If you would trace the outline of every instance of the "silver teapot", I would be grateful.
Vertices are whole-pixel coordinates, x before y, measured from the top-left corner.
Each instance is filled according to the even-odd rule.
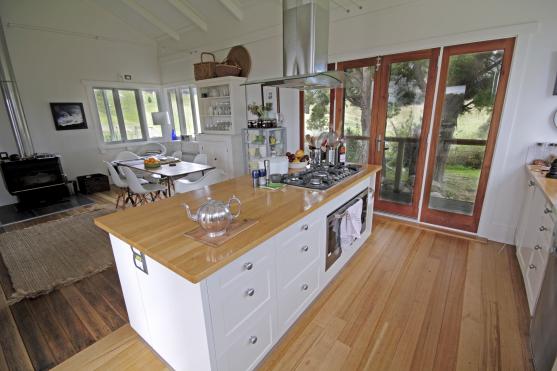
[[[228,201],[227,203],[209,198],[207,202],[200,206],[196,212],[193,215],[188,204],[183,204],[186,210],[188,217],[192,220],[199,223],[202,229],[206,231],[210,237],[218,237],[224,235],[232,220],[239,216],[241,207],[241,202],[234,194]],[[232,214],[230,210],[232,203],[238,203],[238,210],[236,214]]]

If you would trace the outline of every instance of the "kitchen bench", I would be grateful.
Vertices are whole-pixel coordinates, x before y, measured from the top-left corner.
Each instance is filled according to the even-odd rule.
[[[96,224],[109,233],[131,326],[169,365],[178,370],[245,370],[255,368],[310,304],[362,245],[372,232],[373,191],[375,176],[380,167],[367,165],[361,172],[326,192],[319,192],[288,186],[277,192],[252,188],[250,177],[240,177],[200,190],[180,195],[149,205],[97,218]],[[196,227],[195,223],[187,219],[180,205],[186,202],[195,209],[208,197],[225,200],[233,194],[242,199],[242,217],[259,220],[256,225],[216,249],[184,237],[183,233]],[[349,246],[329,269],[325,269],[327,216],[368,189],[366,228],[362,237]]]

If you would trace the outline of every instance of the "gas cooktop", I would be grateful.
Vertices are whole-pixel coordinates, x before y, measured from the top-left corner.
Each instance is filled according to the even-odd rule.
[[[289,174],[283,175],[281,182],[289,185],[312,189],[319,190],[326,190],[342,182],[351,176],[356,174],[361,170],[361,166],[356,165],[330,166],[324,165],[317,167],[311,167],[310,169],[298,172],[294,174]]]

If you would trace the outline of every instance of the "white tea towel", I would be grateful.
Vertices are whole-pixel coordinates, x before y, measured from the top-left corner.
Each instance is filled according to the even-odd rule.
[[[359,199],[355,204],[351,206],[347,209],[346,214],[341,220],[340,227],[340,236],[341,248],[345,248],[350,246],[356,239],[360,238],[360,236],[362,225],[361,219],[363,203],[362,199]]]

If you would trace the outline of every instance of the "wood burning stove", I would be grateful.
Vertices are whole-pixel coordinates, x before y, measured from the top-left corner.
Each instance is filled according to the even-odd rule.
[[[17,160],[2,161],[1,166],[4,182],[9,193],[17,197],[21,203],[32,204],[54,201],[69,196],[69,191],[67,185],[67,179],[62,168],[59,155],[37,155]]]

